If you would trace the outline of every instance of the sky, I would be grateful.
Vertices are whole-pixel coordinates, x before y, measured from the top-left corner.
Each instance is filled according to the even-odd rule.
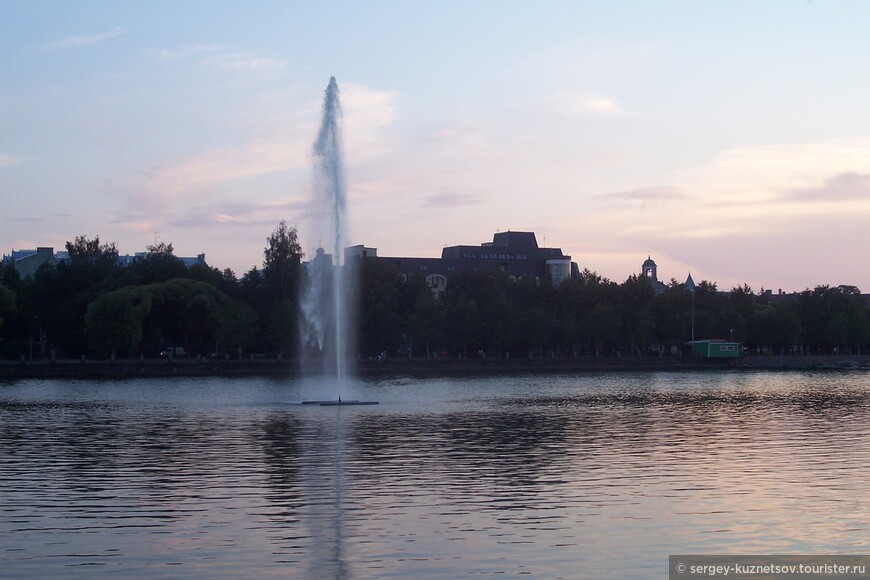
[[[308,257],[321,242],[312,223],[313,149],[326,85],[335,75],[341,92],[349,230],[346,242],[377,248],[379,255],[435,257],[444,246],[486,242],[499,230],[535,231],[540,245],[559,247],[580,265],[619,283],[636,273],[648,255],[657,262],[659,279],[715,281],[721,290],[748,283],[754,290],[797,291],[823,284],[850,284],[870,293],[866,251],[870,246],[870,3],[826,0],[764,1],[398,1],[334,2],[106,1],[60,2],[1,0],[0,11],[0,251],[63,245],[78,235],[95,236],[131,254],[156,241],[172,243],[178,256],[205,254],[210,265],[242,273],[262,263],[266,239],[282,219],[295,227]]]

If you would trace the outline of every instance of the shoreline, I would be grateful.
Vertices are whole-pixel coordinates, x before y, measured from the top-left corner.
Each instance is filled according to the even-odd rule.
[[[361,377],[402,376],[436,377],[441,376],[503,375],[629,371],[684,371],[738,369],[751,370],[865,370],[870,364],[870,355],[794,355],[790,356],[754,355],[736,359],[708,359],[684,356],[650,357],[603,357],[504,359],[413,359],[397,358],[385,361],[359,360],[354,363],[354,374]],[[228,377],[263,376],[297,377],[302,375],[299,361],[294,359],[247,359],[221,360],[180,358],[175,360],[157,359],[133,359],[101,360],[79,359],[20,361],[0,361],[0,379],[50,378],[117,379],[144,377],[159,378],[221,376]]]

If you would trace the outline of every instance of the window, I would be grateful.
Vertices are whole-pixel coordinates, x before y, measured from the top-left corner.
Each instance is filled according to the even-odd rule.
[[[427,281],[432,288],[442,289],[443,290],[446,286],[447,282],[445,277],[438,275],[433,274],[427,277]]]

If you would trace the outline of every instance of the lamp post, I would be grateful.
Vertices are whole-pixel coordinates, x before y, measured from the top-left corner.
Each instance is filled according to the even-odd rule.
[[[694,342],[695,338],[695,284],[691,275],[690,272],[686,281],[685,286],[686,290],[690,292],[691,296],[691,341]]]
[[[695,294],[694,287],[691,291],[691,339],[694,343],[695,337]]]

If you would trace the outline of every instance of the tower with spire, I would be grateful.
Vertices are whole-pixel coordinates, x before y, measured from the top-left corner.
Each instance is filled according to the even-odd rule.
[[[654,284],[658,282],[657,273],[657,266],[654,260],[653,261],[648,253],[648,257],[643,263],[641,269],[641,277],[649,281]]]

